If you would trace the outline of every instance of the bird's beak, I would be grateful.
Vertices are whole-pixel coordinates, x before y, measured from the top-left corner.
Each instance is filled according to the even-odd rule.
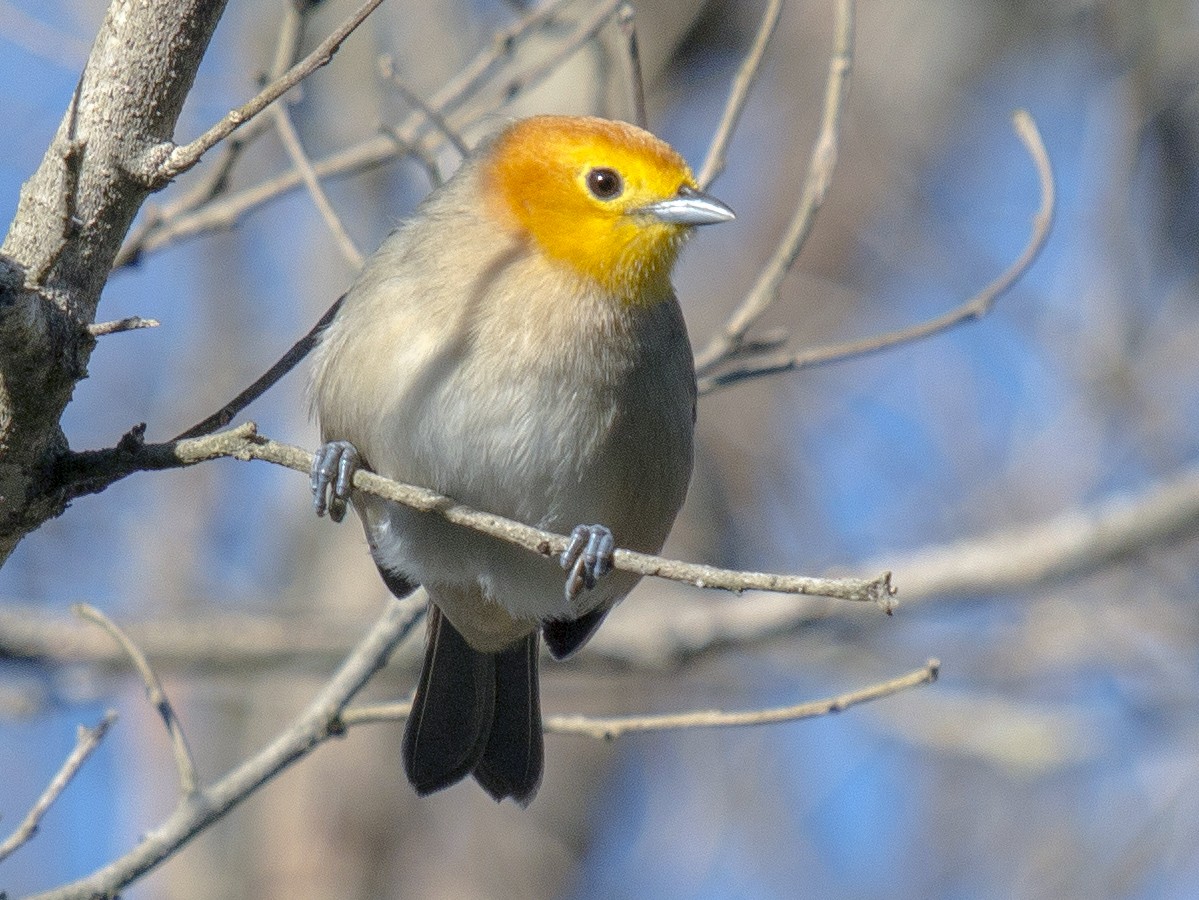
[[[687,185],[682,185],[674,197],[636,208],[632,213],[652,216],[665,223],[692,226],[711,224],[728,221],[735,218],[735,214],[727,205],[711,196]]]

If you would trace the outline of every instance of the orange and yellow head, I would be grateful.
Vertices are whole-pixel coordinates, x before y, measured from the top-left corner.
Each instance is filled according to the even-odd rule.
[[[526,235],[542,253],[628,302],[660,294],[652,289],[667,280],[685,235],[693,226],[732,219],[729,208],[699,191],[687,163],[669,145],[643,130],[624,123],[588,117],[539,116],[517,122],[504,130],[487,151],[483,181],[492,211],[502,221]]]

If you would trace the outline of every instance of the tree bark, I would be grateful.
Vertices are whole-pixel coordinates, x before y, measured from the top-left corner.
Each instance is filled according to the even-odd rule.
[[[86,327],[94,321],[100,294],[134,216],[149,193],[165,186],[161,166],[171,152],[175,124],[227,0],[113,0],[62,122],[36,173],[23,185],[17,212],[0,251],[0,565],[5,561],[22,537],[65,509],[66,503],[46,474],[51,463],[68,448],[59,421],[77,382],[84,377],[95,340]]]

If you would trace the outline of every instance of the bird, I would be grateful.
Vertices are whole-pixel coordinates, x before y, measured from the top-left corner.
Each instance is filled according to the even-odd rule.
[[[429,599],[426,651],[402,745],[403,768],[416,793],[427,796],[471,775],[494,798],[528,806],[540,785],[544,765],[538,670],[541,638],[557,660],[581,648],[641,576],[612,568],[615,546],[654,554],[662,547],[685,497],[692,469],[696,387],[692,349],[670,276],[684,240],[694,227],[734,219],[733,210],[700,189],[685,160],[670,145],[637,126],[602,118],[542,115],[510,122],[480,145],[367,259],[315,349],[309,397],[322,434],[311,477],[316,513],[340,521],[350,503],[361,519],[372,556],[388,589],[400,598],[422,585]],[[571,537],[558,563],[427,513],[350,489],[359,467],[438,492],[468,506]]]

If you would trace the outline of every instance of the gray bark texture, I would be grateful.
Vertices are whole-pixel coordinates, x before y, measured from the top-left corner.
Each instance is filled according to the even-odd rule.
[[[62,122],[37,171],[23,186],[16,215],[0,250],[0,565],[25,535],[64,510],[67,499],[57,488],[53,465],[69,447],[58,422],[78,381],[83,378],[95,340],[86,327],[94,321],[100,294],[132,220],[148,195],[168,183],[163,174],[178,117],[226,0],[113,0]]]

